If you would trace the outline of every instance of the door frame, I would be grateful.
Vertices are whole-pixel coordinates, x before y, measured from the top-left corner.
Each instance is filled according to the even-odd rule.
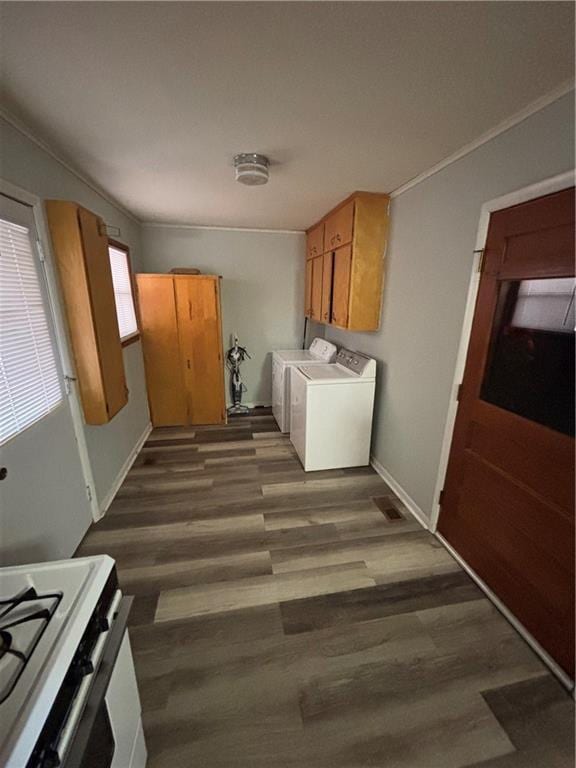
[[[41,258],[43,276],[46,282],[49,305],[48,309],[52,317],[57,349],[64,377],[63,388],[70,406],[75,438],[93,520],[98,521],[102,516],[98,503],[92,469],[84,429],[84,422],[76,380],[75,367],[69,344],[63,312],[63,307],[58,280],[54,265],[54,260],[42,201],[40,197],[0,177],[0,193],[32,209]]]

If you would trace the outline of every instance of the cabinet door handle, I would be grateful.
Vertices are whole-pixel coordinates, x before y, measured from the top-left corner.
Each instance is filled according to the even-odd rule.
[[[336,237],[337,242],[340,242],[341,241],[341,237],[340,234],[337,234]]]

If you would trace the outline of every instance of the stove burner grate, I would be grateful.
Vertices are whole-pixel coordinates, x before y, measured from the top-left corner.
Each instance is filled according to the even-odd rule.
[[[52,593],[39,595],[34,588],[30,587],[12,598],[0,600],[0,705],[4,702],[10,695],[36,648],[46,628],[62,598],[62,593]],[[18,631],[31,622],[43,622],[33,640],[28,646],[23,648],[18,646]],[[8,677],[3,681],[2,676],[2,666],[5,661],[15,659],[17,664],[15,674],[8,669]],[[42,604],[46,601],[51,601],[50,608],[38,607],[38,603]],[[18,608],[20,615],[14,616]]]

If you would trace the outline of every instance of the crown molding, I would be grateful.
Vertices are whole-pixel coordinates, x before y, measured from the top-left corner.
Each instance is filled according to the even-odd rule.
[[[518,112],[511,116],[446,158],[392,191],[389,195],[394,198],[399,196],[466,156],[490,141],[514,127],[561,98],[571,92],[576,87],[572,77],[545,95],[534,101]]]
[[[141,226],[149,228],[183,229],[188,230],[208,230],[228,232],[259,233],[269,234],[304,235],[306,230],[292,229],[255,228],[243,227],[232,227],[212,225],[196,225],[180,223],[166,223],[150,221],[145,221],[141,223]]]
[[[141,222],[136,216],[102,188],[92,179],[77,168],[57,152],[43,139],[38,136],[25,124],[2,105],[0,105],[0,117],[20,133],[40,148],[101,197],[123,214],[137,224],[141,224]]]
[[[49,144],[34,133],[31,129],[0,104],[0,117],[44,151],[101,197],[134,222],[146,227],[255,233],[286,234],[304,234],[305,230],[232,227],[178,223],[166,223],[140,220],[136,215],[126,208],[89,177],[54,150]],[[426,180],[527,119],[563,97],[574,90],[575,83],[572,77],[560,85],[463,147],[395,189],[390,194],[391,199],[398,197]]]

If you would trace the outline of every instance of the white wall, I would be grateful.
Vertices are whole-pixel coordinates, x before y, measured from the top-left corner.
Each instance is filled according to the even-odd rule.
[[[54,198],[76,201],[101,216],[107,224],[121,229],[121,236],[116,238],[129,246],[134,270],[139,269],[141,254],[141,230],[140,225],[102,197],[35,143],[0,118],[0,177],[44,199]],[[84,426],[89,454],[92,467],[98,500],[102,502],[109,494],[119,473],[149,421],[141,348],[139,342],[125,348],[124,359],[128,387],[130,391],[128,404],[119,412],[109,424],[98,426]]]
[[[573,93],[536,114],[394,199],[391,208],[391,234],[387,254],[387,277],[384,291],[381,330],[375,333],[351,333],[327,329],[327,338],[374,356],[379,362],[372,454],[389,472],[428,517],[434,506],[434,492],[468,285],[471,273],[476,232],[481,207],[484,202],[574,167],[574,132]]]
[[[298,233],[276,233],[214,229],[179,228],[147,225],[143,229],[143,266],[145,272],[167,272],[175,266],[198,267],[203,273],[221,275],[224,350],[229,349],[231,333],[237,332],[242,345],[247,348],[252,357],[242,365],[242,376],[248,390],[244,396],[244,402],[258,404],[271,404],[271,351],[280,348],[297,348],[301,346],[304,327],[304,260],[305,236]]]

